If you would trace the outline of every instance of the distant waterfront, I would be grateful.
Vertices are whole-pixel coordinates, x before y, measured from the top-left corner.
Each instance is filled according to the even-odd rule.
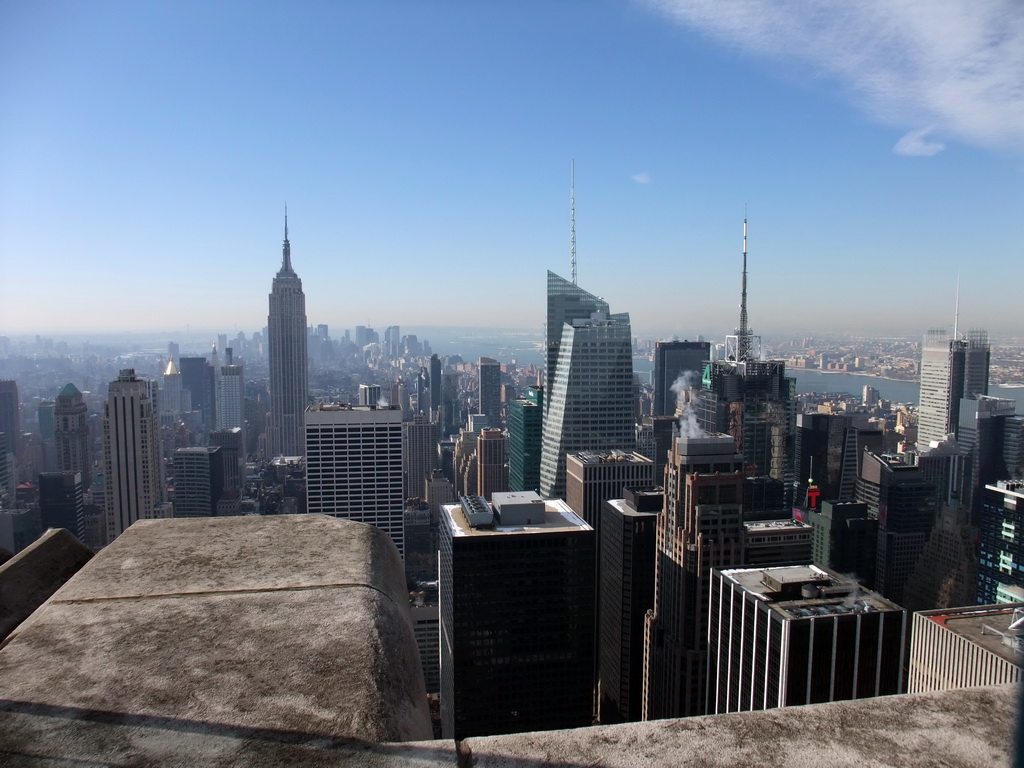
[[[539,332],[519,329],[500,330],[486,329],[476,335],[466,334],[467,329],[440,327],[424,327],[411,330],[431,340],[435,351],[442,355],[459,353],[468,361],[474,361],[480,356],[494,357],[505,364],[515,359],[520,366],[530,363],[543,366],[543,337]],[[876,388],[882,398],[899,403],[917,403],[919,399],[919,382],[892,380],[872,376],[843,373],[824,373],[820,371],[789,368],[786,374],[797,379],[797,393],[817,392],[838,393],[844,392],[860,397],[866,384]],[[991,386],[989,395],[1016,400],[1018,413],[1024,414],[1024,387],[1009,387]],[[650,382],[653,363],[646,358],[638,357],[634,359],[634,370],[646,382]]]
[[[837,394],[845,392],[858,397],[862,395],[864,386],[869,385],[877,389],[880,397],[898,403],[918,404],[919,398],[919,382],[894,380],[865,375],[859,375],[844,373],[824,373],[820,371],[789,368],[786,375],[797,379],[797,393],[813,392]],[[1024,387],[1010,387],[990,386],[990,396],[1012,399],[1018,403],[1017,412],[1024,415]],[[634,370],[645,382],[649,382],[652,363],[644,358],[634,358]]]
[[[915,381],[899,381],[870,376],[841,373],[823,373],[819,371],[791,369],[786,373],[797,379],[797,393],[816,392],[841,393],[845,392],[858,396],[862,394],[864,385],[874,386],[882,398],[900,403],[917,403],[919,399],[919,383]],[[1017,413],[1024,413],[1024,387],[1010,387],[990,386],[989,395],[1014,400],[1018,403]]]

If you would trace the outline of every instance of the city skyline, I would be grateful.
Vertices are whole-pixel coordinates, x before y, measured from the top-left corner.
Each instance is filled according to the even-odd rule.
[[[756,332],[895,331],[918,337],[931,327],[951,326],[959,269],[962,324],[1002,335],[1023,333],[1014,291],[1022,250],[1011,225],[1024,201],[1024,98],[1018,89],[1024,55],[1024,10],[1015,3],[863,3],[841,10],[790,3],[732,3],[728,14],[705,2],[610,0],[593,3],[302,5],[14,3],[0,11],[0,169],[0,335],[262,327],[267,279],[276,268],[282,207],[289,203],[296,270],[306,278],[308,322],[336,327],[448,325],[531,328],[542,325],[544,270],[569,274],[569,165],[575,159],[575,220],[580,284],[607,286],[609,303],[630,308],[635,333],[688,336],[737,325],[742,218],[750,218],[749,320]],[[386,281],[386,298],[355,286]],[[507,301],[494,304],[494,274]],[[439,310],[424,311],[424,291]],[[617,278],[625,262],[633,278]]]

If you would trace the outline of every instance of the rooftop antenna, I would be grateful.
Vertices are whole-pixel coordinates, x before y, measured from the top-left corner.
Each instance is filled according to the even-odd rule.
[[[750,350],[750,332],[748,326],[747,303],[747,220],[746,209],[743,224],[743,256],[742,279],[740,313],[740,324],[737,335],[737,361],[744,361],[748,358]]]
[[[959,303],[960,281],[960,272],[958,269],[956,294],[955,313],[954,330],[953,337],[955,341],[959,339],[958,327],[959,315]]]
[[[570,253],[571,281],[574,286],[577,282],[577,267],[576,244],[575,221],[574,192],[574,159],[571,159],[571,166],[570,206],[570,228],[571,244]]]

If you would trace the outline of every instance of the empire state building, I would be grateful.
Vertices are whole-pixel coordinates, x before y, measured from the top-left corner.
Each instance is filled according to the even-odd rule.
[[[268,332],[270,387],[270,414],[269,437],[271,455],[304,456],[304,414],[308,399],[307,329],[304,295],[301,280],[292,269],[286,212],[282,265],[273,281],[269,301]]]

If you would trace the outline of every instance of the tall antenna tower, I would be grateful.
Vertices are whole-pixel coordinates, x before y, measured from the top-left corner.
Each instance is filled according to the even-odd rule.
[[[570,208],[570,261],[571,281],[574,286],[577,282],[577,265],[576,244],[575,221],[574,188],[574,158],[571,162]]]
[[[953,335],[954,340],[959,340],[960,337],[958,329],[959,319],[959,307],[960,285],[960,273],[958,269],[956,293],[955,312],[955,317]]]
[[[751,343],[751,333],[748,325],[747,302],[747,219],[745,216],[743,224],[743,256],[742,279],[740,313],[740,324],[737,334],[737,361],[745,361],[749,358]]]

